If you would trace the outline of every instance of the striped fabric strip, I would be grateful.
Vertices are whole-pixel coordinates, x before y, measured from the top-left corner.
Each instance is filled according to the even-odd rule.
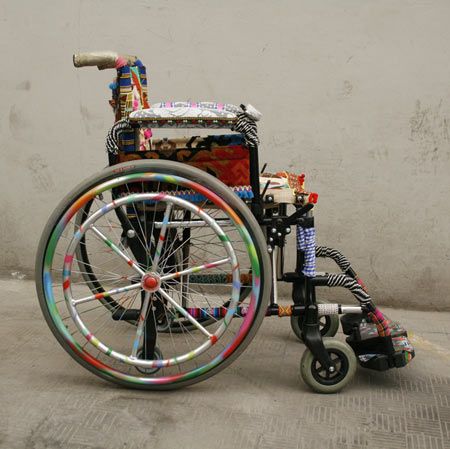
[[[199,318],[207,319],[210,318],[223,318],[228,311],[228,307],[214,307],[212,308],[186,308],[186,311],[193,317],[198,319]],[[243,317],[247,315],[248,311],[248,307],[240,306],[236,308],[234,316],[239,317]]]
[[[379,337],[380,336],[387,336],[391,335],[391,330],[389,325],[389,321],[377,307],[374,307],[372,311],[368,313],[368,316],[371,321],[376,325]]]
[[[227,307],[215,307],[211,308],[186,308],[186,311],[193,317],[197,319],[223,318],[229,310]],[[281,317],[288,316],[292,316],[293,312],[292,305],[286,306],[278,306],[278,316]],[[234,316],[237,317],[244,317],[249,313],[249,308],[245,306],[238,306],[235,311]],[[268,308],[265,314],[267,316],[271,316],[272,314]]]
[[[217,284],[221,283],[224,284],[228,284],[232,283],[232,273],[215,273],[211,274],[189,274],[189,283],[208,284]],[[240,273],[240,279],[242,286],[252,286],[252,273]]]

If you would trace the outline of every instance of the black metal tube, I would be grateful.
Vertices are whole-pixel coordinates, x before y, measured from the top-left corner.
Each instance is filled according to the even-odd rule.
[[[258,151],[258,147],[253,149],[249,148],[250,156],[250,182],[253,194],[253,197],[251,205],[251,209],[253,213],[257,219],[262,219],[263,210],[260,191],[259,178],[259,166]]]

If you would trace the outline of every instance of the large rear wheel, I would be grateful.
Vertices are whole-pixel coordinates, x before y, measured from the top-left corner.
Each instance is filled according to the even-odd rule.
[[[270,293],[270,265],[265,248],[265,240],[258,224],[245,203],[218,180],[194,168],[166,161],[137,161],[108,168],[80,185],[65,198],[50,218],[40,242],[36,265],[37,289],[41,307],[48,324],[63,347],[81,364],[99,376],[126,386],[151,389],[175,388],[201,381],[224,368],[243,351],[253,337],[264,316]],[[174,253],[183,254],[178,238],[186,229],[190,229],[189,240],[180,240],[191,247],[181,264],[174,257]],[[124,242],[123,225],[118,218],[120,214],[125,215],[134,228],[127,230],[128,244]],[[251,293],[247,298],[242,295],[243,277],[251,273]],[[80,260],[81,248],[89,242],[89,259]],[[94,290],[89,272],[93,273],[102,289]],[[137,326],[127,324],[134,316]],[[163,331],[162,322],[172,323]],[[202,283],[194,281],[200,274]],[[207,319],[209,327],[202,325]]]

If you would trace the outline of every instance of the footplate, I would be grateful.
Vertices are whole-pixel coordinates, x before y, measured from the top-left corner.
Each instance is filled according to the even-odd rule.
[[[366,321],[368,319],[363,315],[345,315],[341,317],[341,321],[344,333],[348,336],[346,340],[356,353],[360,365],[366,368],[383,371],[393,368],[399,368],[408,364],[415,355],[414,349],[408,339],[406,330],[397,322],[389,321],[389,327],[391,335],[382,337],[378,335],[376,325]]]
[[[375,324],[369,322],[369,317],[365,314],[350,314],[343,314],[340,319],[344,335],[351,335],[356,332],[359,335],[358,339],[364,340],[375,337],[378,335],[377,329]],[[388,324],[390,332],[393,337],[403,336],[407,337],[407,331],[397,322],[388,319]]]

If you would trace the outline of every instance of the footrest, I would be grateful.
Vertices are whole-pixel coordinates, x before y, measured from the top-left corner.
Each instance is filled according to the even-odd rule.
[[[344,315],[341,319],[344,331],[348,335],[346,342],[351,346],[355,353],[361,366],[371,369],[382,371],[392,368],[399,368],[408,364],[415,355],[414,349],[408,339],[406,330],[398,323],[390,321],[388,326],[391,330],[391,335],[383,337],[379,336],[375,324],[366,322],[367,317],[359,315]]]
[[[407,337],[403,336],[398,337],[392,337],[392,343],[394,348],[394,352],[391,355],[371,352],[367,353],[357,354],[358,360],[361,366],[379,371],[384,371],[393,368],[400,368],[405,366],[414,358],[415,353],[413,348]]]
[[[340,319],[344,335],[360,334],[359,335],[358,339],[364,340],[378,336],[376,325],[373,323],[368,322],[368,317],[364,314],[344,314]],[[397,322],[388,320],[388,324],[392,337],[404,336],[407,337],[407,331]]]

